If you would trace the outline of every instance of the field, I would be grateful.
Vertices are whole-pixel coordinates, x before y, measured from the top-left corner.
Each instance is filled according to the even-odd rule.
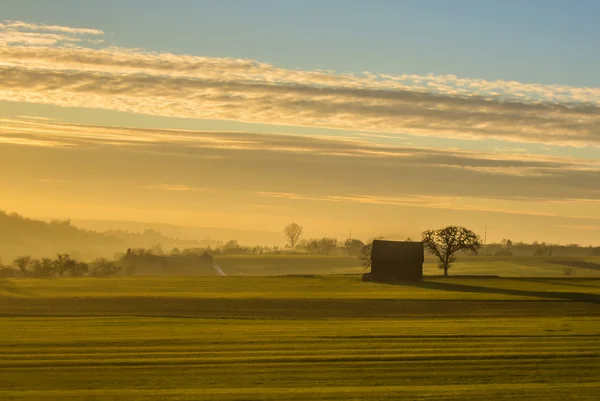
[[[470,257],[462,256],[452,267],[451,274],[495,275],[514,277],[560,277],[565,275],[564,270],[568,268],[572,269],[572,275],[576,277],[600,277],[600,257],[489,257]],[[257,275],[312,274],[355,274],[365,272],[356,257],[343,256],[289,255],[269,255],[267,256],[217,256],[216,261],[229,275]],[[425,275],[435,275],[441,273],[434,258],[428,256],[425,261],[424,269]],[[586,264],[593,268],[584,268],[582,264]]]
[[[600,280],[589,278],[429,278],[418,284],[382,284],[361,282],[358,275],[271,277],[146,277],[35,279],[0,279],[0,400],[418,400],[597,400],[600,393]]]

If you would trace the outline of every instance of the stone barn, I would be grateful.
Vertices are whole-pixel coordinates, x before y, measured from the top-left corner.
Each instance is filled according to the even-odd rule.
[[[371,273],[370,275],[373,280],[379,280],[383,281],[388,280],[421,281],[423,276],[424,248],[422,242],[407,242],[379,240],[374,240],[371,255]]]

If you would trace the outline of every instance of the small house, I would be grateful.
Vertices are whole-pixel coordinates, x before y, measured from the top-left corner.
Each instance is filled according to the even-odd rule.
[[[371,255],[371,275],[372,279],[380,281],[391,280],[416,281],[421,281],[423,276],[424,250],[423,243],[408,241],[402,242],[396,241],[374,240]]]

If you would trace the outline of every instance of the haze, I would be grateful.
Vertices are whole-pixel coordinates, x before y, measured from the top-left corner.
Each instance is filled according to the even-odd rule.
[[[451,2],[402,2],[354,3],[339,1],[311,2],[190,2],[180,9],[161,2],[61,2],[59,6],[45,2],[21,1],[0,4],[0,209],[36,218],[70,218],[76,220],[147,222],[280,233],[286,223],[301,222],[308,236],[362,237],[416,237],[424,229],[452,224],[464,225],[481,234],[487,225],[489,240],[541,241],[597,245],[600,232],[600,90],[597,16],[600,10],[597,2],[544,2],[543,10],[533,2]]]

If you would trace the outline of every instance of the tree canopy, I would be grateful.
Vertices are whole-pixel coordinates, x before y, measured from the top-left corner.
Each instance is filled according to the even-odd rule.
[[[461,251],[469,251],[476,253],[481,246],[481,241],[478,235],[472,231],[464,227],[456,226],[449,226],[445,228],[436,230],[427,230],[422,233],[422,238],[425,249],[435,256],[439,259],[439,266],[444,272],[444,276],[448,276],[448,270],[452,263],[456,261],[456,252]]]
[[[284,234],[292,251],[295,247],[303,233],[303,227],[295,223],[291,223],[284,228]]]

